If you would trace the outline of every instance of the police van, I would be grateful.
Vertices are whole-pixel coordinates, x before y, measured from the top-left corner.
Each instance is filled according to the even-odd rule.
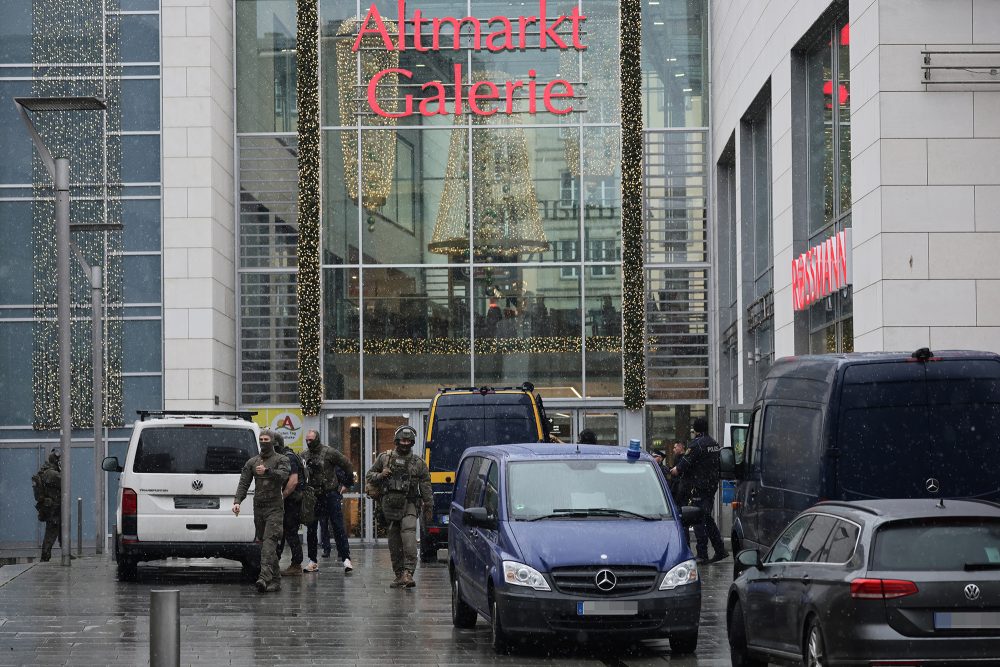
[[[525,382],[519,387],[443,388],[432,398],[425,441],[425,459],[430,472],[434,497],[433,518],[429,525],[424,525],[421,536],[421,560],[435,561],[438,549],[446,548],[448,543],[448,525],[451,501],[457,466],[467,447],[517,443],[548,442],[551,426],[545,412],[541,396],[534,392],[533,383]]]
[[[794,517],[820,500],[864,500],[882,498],[973,498],[1000,501],[1000,478],[996,473],[997,439],[1000,428],[1000,356],[992,352],[919,350],[911,353],[883,352],[797,356],[778,359],[771,367],[754,403],[749,427],[732,425],[735,448],[722,450],[720,466],[723,478],[738,479],[733,506],[732,551],[750,548],[765,551]]]
[[[119,580],[131,580],[137,575],[137,563],[173,557],[196,558],[216,557],[237,560],[242,564],[244,576],[255,577],[260,568],[260,546],[256,543],[252,503],[238,517],[233,514],[232,507],[242,468],[248,459],[259,454],[258,438],[260,429],[252,420],[253,412],[138,411],[139,420],[135,421],[124,463],[113,457],[105,458],[101,467],[106,471],[121,473],[114,531],[113,551]]]

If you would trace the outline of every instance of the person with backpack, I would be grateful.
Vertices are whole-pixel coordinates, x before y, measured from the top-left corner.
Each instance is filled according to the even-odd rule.
[[[694,527],[696,540],[697,562],[701,564],[718,562],[728,557],[720,531],[712,515],[713,506],[719,483],[719,467],[721,446],[707,433],[709,423],[703,418],[696,418],[692,427],[695,437],[689,444],[687,451],[670,471],[671,476],[676,477],[680,476],[685,489],[685,495],[690,494],[690,503],[702,510],[702,518]],[[708,558],[708,541],[714,546],[714,557]]]
[[[41,467],[32,477],[32,484],[38,520],[45,523],[45,530],[40,561],[45,562],[50,561],[52,548],[58,539],[60,548],[64,548],[61,542],[61,454],[59,448],[53,448],[50,452],[45,463]]]
[[[424,461],[411,452],[416,440],[416,430],[405,424],[396,430],[394,436],[395,450],[381,453],[366,475],[366,482],[379,503],[381,513],[386,523],[392,567],[396,576],[390,586],[395,588],[416,586],[413,576],[417,560],[417,549],[416,534],[418,512],[422,511],[425,524],[431,522],[433,507],[433,500],[429,469]]]

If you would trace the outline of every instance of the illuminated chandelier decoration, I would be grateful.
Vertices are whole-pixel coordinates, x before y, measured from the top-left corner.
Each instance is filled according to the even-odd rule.
[[[582,59],[582,81],[586,82],[587,108],[585,119],[588,124],[608,124],[612,126],[588,127],[582,136],[578,133],[565,133],[566,164],[573,176],[602,177],[614,176],[620,167],[621,153],[620,124],[621,112],[619,43],[611,37],[618,34],[619,27],[618,8],[598,2],[588,13],[586,34],[596,36],[596,40],[588,40],[588,48],[582,55],[575,51],[569,50],[560,52],[560,66],[563,73],[575,75]],[[609,9],[615,9],[613,14],[601,13]]]
[[[472,116],[472,172],[474,185],[472,193],[472,218],[475,222],[473,240],[473,252],[476,258],[507,257],[546,251],[549,246],[541,221],[525,132],[522,127],[496,127],[500,122],[519,124],[518,116],[509,116],[500,121],[497,116]],[[431,252],[456,256],[467,256],[469,252],[469,184],[466,172],[469,161],[467,128],[457,128],[452,131],[446,168],[444,188],[432,238],[428,248]],[[474,80],[503,80],[507,75],[488,72],[474,74]]]
[[[72,195],[71,223],[120,223],[122,219],[121,180],[121,68],[119,50],[121,17],[117,0],[32,0],[32,97],[95,96],[107,99],[106,113],[49,112],[35,115],[32,120],[52,154],[69,157]],[[55,242],[55,211],[51,177],[38,156],[33,154],[32,251],[33,324],[32,361],[33,429],[46,430],[59,428],[58,331],[56,323],[57,280]],[[124,425],[122,374],[123,344],[123,231],[76,231],[72,240],[89,265],[103,267],[104,415],[105,427]],[[93,426],[92,389],[90,278],[75,261],[70,264],[71,300],[71,416],[74,429]]]
[[[336,51],[338,86],[338,101],[341,126],[358,126],[358,113],[367,108],[367,87],[372,78],[382,70],[399,67],[399,52],[386,50],[380,36],[376,34],[368,34],[362,38],[358,52],[351,50],[360,24],[356,17],[343,22],[337,32]],[[360,206],[369,211],[376,211],[385,204],[393,186],[396,156],[396,119],[377,115],[368,110],[362,118],[362,125],[388,128],[386,130],[368,129],[361,132],[360,143],[361,170],[360,177]],[[340,131],[347,193],[355,203],[359,203],[358,162],[358,132],[352,129]],[[398,75],[391,74],[383,77],[376,88],[375,97],[380,107],[391,114],[399,111]],[[398,30],[396,22],[386,20],[384,24],[389,35],[396,36]],[[360,82],[357,76],[360,63]]]

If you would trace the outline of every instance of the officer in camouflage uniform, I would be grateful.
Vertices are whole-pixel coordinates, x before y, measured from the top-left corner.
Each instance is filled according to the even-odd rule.
[[[255,485],[255,496],[253,502],[256,540],[262,542],[260,574],[255,586],[260,593],[280,591],[280,576],[277,547],[283,532],[284,501],[282,492],[290,474],[290,465],[287,457],[275,451],[276,434],[270,430],[262,430],[259,437],[260,454],[249,459],[243,467],[234,500],[233,513],[239,515],[241,503],[246,497],[252,479]]]
[[[61,454],[57,448],[53,448],[38,473],[40,489],[36,507],[38,514],[38,520],[44,522],[46,527],[42,545],[41,562],[50,561],[52,548],[57,540],[61,543]]]
[[[430,474],[426,463],[412,452],[417,433],[411,426],[403,425],[396,430],[394,436],[395,450],[381,454],[366,475],[366,481],[380,490],[379,505],[387,526],[389,545],[393,569],[396,577],[390,586],[395,588],[416,586],[412,575],[417,561],[416,531],[418,511],[422,509],[425,524],[431,522],[433,503]]]

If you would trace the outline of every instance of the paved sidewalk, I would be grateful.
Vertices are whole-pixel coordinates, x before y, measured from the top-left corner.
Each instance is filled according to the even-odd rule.
[[[513,665],[562,663],[584,665],[730,665],[724,627],[724,598],[731,572],[731,561],[704,568],[702,627],[697,656],[671,659],[667,642],[648,642],[632,650],[619,647],[556,645],[534,646],[506,658],[493,655],[488,625],[481,619],[474,630],[455,630],[451,624],[447,571],[443,565],[423,566],[417,573],[418,587],[407,591],[387,588],[392,577],[386,548],[354,548],[354,572],[346,576],[336,559],[322,559],[320,573],[284,578],[282,592],[262,596],[240,578],[238,565],[223,561],[164,561],[140,566],[140,579],[134,583],[117,583],[114,565],[105,557],[84,557],[68,568],[52,563],[0,567],[0,665],[128,665],[149,664],[149,590],[172,588],[180,589],[182,664],[203,665],[465,665],[502,662]]]

